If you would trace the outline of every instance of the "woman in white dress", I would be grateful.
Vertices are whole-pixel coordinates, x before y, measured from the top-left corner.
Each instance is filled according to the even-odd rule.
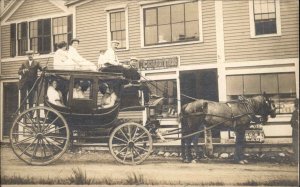
[[[63,107],[66,106],[63,103],[62,97],[62,93],[58,90],[57,89],[57,81],[55,80],[53,80],[50,84],[47,90],[47,96],[49,100],[49,102],[55,105]]]
[[[68,53],[66,49],[67,44],[64,40],[57,45],[58,48],[54,55],[54,61],[53,63],[54,69],[63,70],[75,70],[76,68],[76,63],[75,63],[68,57]]]

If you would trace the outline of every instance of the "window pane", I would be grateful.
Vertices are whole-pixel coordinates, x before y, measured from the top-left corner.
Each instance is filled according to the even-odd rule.
[[[261,10],[260,1],[256,0],[254,0],[254,12],[255,14],[260,13],[261,13]]]
[[[243,95],[243,77],[241,76],[227,76],[226,79],[227,94],[230,95]]]
[[[261,93],[260,86],[260,76],[258,75],[244,75],[244,93],[245,95],[252,94],[259,94]]]
[[[190,22],[186,22],[186,39],[197,40],[199,39],[199,27],[198,23],[200,22],[196,21],[192,21]]]
[[[46,19],[45,21],[44,19],[44,35],[50,35],[51,33],[51,20],[50,19]]]
[[[55,18],[54,20],[53,18],[53,23],[52,23],[54,28],[56,25],[57,27],[57,18]]]
[[[119,21],[118,20],[115,24],[115,30],[121,30],[121,22]]]
[[[146,10],[145,11],[145,20],[146,20],[145,22],[146,26],[151,25],[155,25],[157,24],[156,19],[157,21],[156,14],[156,9],[148,9]]]
[[[186,3],[185,6],[185,21],[198,20],[198,2],[193,2],[189,3]]]
[[[278,93],[278,87],[277,74],[268,74],[266,75],[261,75],[261,90],[262,92],[266,92],[268,94]]]
[[[150,27],[146,27],[145,30],[145,43],[146,45],[150,44],[154,44],[157,43],[157,26],[152,26]]]
[[[122,21],[121,22],[121,30],[125,30],[126,29],[125,26],[125,20],[124,20]]]
[[[43,45],[44,49],[43,47],[43,53],[49,53],[51,49],[50,47],[51,41],[51,37],[49,36],[50,37],[45,37],[43,41]]]
[[[170,25],[162,25],[158,27],[159,37],[159,41],[157,42],[161,43],[166,42],[171,42],[171,30]]]
[[[65,26],[67,25],[67,17],[63,17],[62,23],[64,27]]]
[[[158,10],[158,25],[165,24],[169,24],[170,22],[170,6],[167,6],[163,7],[159,7]]]
[[[295,84],[296,86],[295,78],[295,74],[293,73],[285,73],[283,74],[278,74],[279,86],[279,93],[295,93],[296,91]]]
[[[57,24],[58,26],[62,26],[62,18],[58,18],[57,20]]]
[[[115,22],[116,20],[116,18],[115,13],[112,13],[110,14],[111,24]]]
[[[172,24],[172,41],[178,41],[183,40],[185,39],[184,30],[184,23],[179,23],[175,24]]]
[[[111,26],[110,30],[111,28],[111,31],[115,31],[116,29],[116,22],[112,22],[110,26]]]
[[[171,15],[172,23],[181,22],[185,21],[184,20],[184,4],[179,4],[177,5],[172,5],[171,8]]]
[[[261,2],[261,13],[268,13],[268,5],[267,1],[263,0]]]
[[[58,33],[58,27],[54,27],[53,29],[53,33],[54,35]]]

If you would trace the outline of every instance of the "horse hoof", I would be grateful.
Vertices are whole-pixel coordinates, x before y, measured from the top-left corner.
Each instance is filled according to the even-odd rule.
[[[188,159],[186,159],[182,162],[187,163],[191,163],[192,161]]]
[[[238,162],[238,164],[240,164],[244,165],[245,163],[245,162],[241,160],[241,161]]]
[[[244,163],[247,164],[249,163],[248,160],[243,160]]]

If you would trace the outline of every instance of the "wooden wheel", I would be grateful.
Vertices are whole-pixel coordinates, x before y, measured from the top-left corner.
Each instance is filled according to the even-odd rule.
[[[48,107],[40,106],[26,110],[19,115],[15,120],[10,131],[10,140],[11,146],[16,156],[28,164],[33,165],[47,165],[55,161],[62,156],[67,149],[69,144],[70,132],[66,121],[62,115],[55,110]]]
[[[115,128],[111,135],[110,134],[109,145],[110,151],[114,158],[120,163],[125,164],[133,165],[142,163],[152,152],[152,139],[151,135],[147,129],[141,125],[136,123],[128,122],[130,123],[125,123]]]

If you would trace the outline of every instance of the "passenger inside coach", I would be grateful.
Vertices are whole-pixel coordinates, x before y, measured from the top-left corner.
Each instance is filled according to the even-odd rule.
[[[100,106],[97,108],[107,108],[111,107],[115,104],[117,100],[117,96],[113,89],[109,86],[108,85],[107,83],[103,83],[99,86],[99,90],[102,94],[102,97],[100,102]]]
[[[53,104],[58,106],[65,107],[64,103],[63,105],[62,93],[57,89],[58,85],[58,82],[55,80],[51,81],[50,80],[50,84],[47,90],[47,96],[49,100],[49,102]]]

